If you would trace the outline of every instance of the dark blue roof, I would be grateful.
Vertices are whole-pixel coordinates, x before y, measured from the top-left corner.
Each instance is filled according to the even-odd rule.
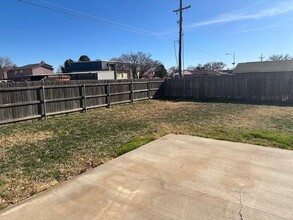
[[[95,71],[101,71],[103,69],[102,66],[102,61],[91,61],[87,62],[74,62],[70,64],[69,69],[68,67],[69,72],[78,72]]]

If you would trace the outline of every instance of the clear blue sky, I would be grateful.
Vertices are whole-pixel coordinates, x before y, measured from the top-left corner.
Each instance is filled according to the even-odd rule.
[[[153,59],[159,59],[167,68],[176,64],[174,49],[174,40],[178,39],[178,28],[177,23],[178,17],[172,10],[179,8],[179,0],[45,0],[25,0],[25,1],[65,13],[64,14],[27,4],[17,0],[1,0],[0,24],[1,28],[1,45],[0,56],[9,56],[15,64],[19,66],[44,60],[56,69],[68,58],[77,60],[80,55],[86,54],[92,59],[101,59],[106,60],[124,53],[141,51],[152,54]],[[203,1],[195,0],[183,0],[185,6],[191,4],[192,8],[184,12],[185,42],[185,67],[213,61],[222,61],[231,66],[232,56],[225,56],[226,52],[236,52],[236,62],[258,61],[262,52],[266,58],[273,54],[289,53],[293,56],[293,0],[207,0]]]

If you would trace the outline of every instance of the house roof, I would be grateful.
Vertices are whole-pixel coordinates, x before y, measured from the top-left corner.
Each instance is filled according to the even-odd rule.
[[[74,63],[79,63],[77,64],[84,63],[100,63],[104,62],[102,63],[117,64],[127,64],[129,63],[117,61],[113,60],[115,61],[103,60],[96,60],[94,61],[77,61],[71,62],[71,64]]]
[[[115,68],[115,66],[118,70],[120,68],[116,66],[120,64],[122,65],[127,63],[125,63],[117,61],[111,61],[97,60],[95,61],[89,61],[75,62],[71,62],[67,69],[68,72],[81,72],[98,71],[107,70],[111,68]],[[129,68],[122,68],[127,70]]]
[[[98,60],[94,61],[75,61],[70,63],[72,64],[79,63],[77,64],[83,63],[81,64],[90,63],[100,63],[104,61],[101,60]]]
[[[42,62],[35,64],[30,64],[23,66],[19,67],[15,67],[10,70],[14,70],[29,69],[34,69],[40,67],[44,67],[48,69],[53,70],[53,67],[50,65],[42,61]]]
[[[217,75],[226,74],[222,72],[217,70],[185,70],[181,72],[184,74],[182,75],[187,76],[193,76],[208,75]],[[179,75],[179,73],[177,72],[173,75]]]
[[[69,66],[67,68],[69,73],[70,72],[85,72],[94,71],[98,71],[103,69],[103,65],[102,61],[87,61],[83,62],[71,62]]]
[[[236,67],[233,72],[234,74],[249,73],[264,73],[283,72],[293,72],[293,60],[288,60],[286,61],[271,61],[259,62],[255,62],[239,63]]]

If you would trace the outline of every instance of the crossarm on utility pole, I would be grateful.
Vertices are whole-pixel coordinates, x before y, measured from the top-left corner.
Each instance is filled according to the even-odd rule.
[[[187,10],[187,9],[191,8],[190,4],[189,6],[187,6],[181,9],[183,12],[183,10]],[[178,10],[175,10],[172,12],[176,13],[180,12],[180,9],[176,9]]]
[[[179,71],[179,78],[182,78],[182,39],[183,33],[182,35],[183,29],[183,11],[188,9],[192,7],[190,5],[185,7],[182,7],[182,0],[180,0],[180,7],[179,9],[172,11],[177,14],[179,13],[179,56],[178,57],[179,61],[178,63],[179,67],[178,65]]]

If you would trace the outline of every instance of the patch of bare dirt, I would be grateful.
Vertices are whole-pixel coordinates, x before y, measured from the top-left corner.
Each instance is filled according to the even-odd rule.
[[[3,182],[3,180],[5,180],[5,184],[1,186],[0,201],[0,207],[5,207],[10,205],[15,204],[33,195],[41,192],[53,187],[54,186],[58,184],[58,181],[54,179],[49,179],[42,182],[32,181],[34,180],[23,178],[21,179],[16,181],[15,179],[8,179],[2,176],[1,178]]]
[[[16,133],[6,136],[1,136],[0,139],[0,147],[1,145],[3,149],[4,148],[11,146],[25,144],[29,144],[36,143],[36,142],[51,138],[53,137],[53,132],[47,131],[41,131],[34,133],[20,132]]]

